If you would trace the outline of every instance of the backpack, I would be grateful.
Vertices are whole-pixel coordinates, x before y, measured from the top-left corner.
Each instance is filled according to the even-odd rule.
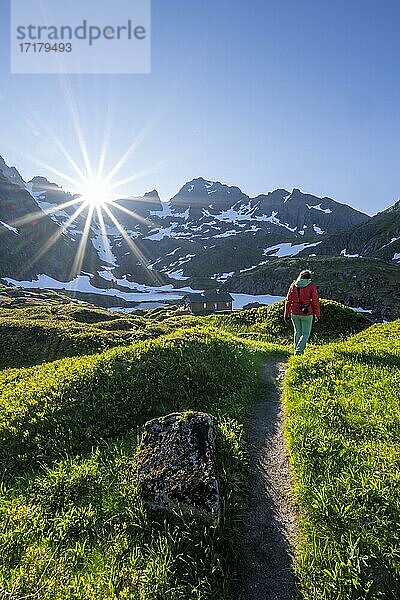
[[[300,295],[300,288],[296,286],[298,297],[298,304],[299,302],[301,312],[305,315],[308,315],[309,313],[309,308],[311,304],[311,299],[310,299],[308,304],[301,304]]]

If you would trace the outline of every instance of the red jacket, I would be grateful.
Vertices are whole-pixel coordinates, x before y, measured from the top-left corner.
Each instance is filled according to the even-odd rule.
[[[308,307],[308,315],[314,314],[315,316],[320,317],[320,304],[317,289],[314,283],[312,282],[305,287],[297,288],[294,282],[290,285],[286,298],[285,303],[284,317],[286,318],[290,316],[290,314],[299,315],[305,315],[301,310],[300,305],[304,305]]]

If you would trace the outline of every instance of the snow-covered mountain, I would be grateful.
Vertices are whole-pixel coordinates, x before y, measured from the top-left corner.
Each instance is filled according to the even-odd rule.
[[[209,277],[222,280],[230,273],[248,269],[275,257],[296,255],[305,249],[318,245],[326,235],[341,232],[369,220],[368,216],[329,198],[319,198],[296,189],[291,192],[281,189],[251,199],[238,188],[198,178],[186,184],[171,200],[161,213],[153,213],[154,227],[143,239],[162,242],[162,251],[152,266],[167,274],[173,272],[190,277]]]
[[[29,279],[40,273],[48,273],[57,278],[65,279],[72,270],[79,248],[81,231],[77,231],[75,237],[72,233],[74,228],[62,229],[63,220],[68,220],[68,215],[61,210],[56,215],[51,213],[53,205],[46,201],[46,196],[36,189],[34,181],[25,184],[16,168],[0,169],[0,277],[9,277]],[[98,260],[96,252],[88,248],[81,265],[82,270],[87,270],[93,266],[97,266]],[[63,198],[73,198],[59,189],[59,196]],[[7,177],[4,172],[8,173]]]
[[[112,303],[138,301],[124,295],[145,294],[152,303],[154,294],[164,291],[167,295],[197,287],[219,286],[258,266],[266,265],[279,258],[332,253],[342,254],[341,241],[354,231],[370,231],[374,218],[327,197],[322,198],[299,191],[280,189],[251,198],[239,188],[200,178],[187,182],[169,202],[161,202],[156,189],[140,197],[133,196],[119,199],[108,205],[111,215],[104,209],[100,218],[95,210],[91,224],[86,224],[87,208],[78,214],[80,204],[75,202],[77,198],[43,177],[37,177],[26,183],[14,167],[9,167],[0,157],[0,276],[10,281],[35,281],[35,276],[41,276],[40,285],[53,281],[53,287],[62,286],[70,291],[75,287],[87,294],[102,294],[112,298]],[[87,236],[86,248],[81,264],[77,258],[85,246],[85,232]],[[352,251],[353,246],[347,242],[346,252]]]

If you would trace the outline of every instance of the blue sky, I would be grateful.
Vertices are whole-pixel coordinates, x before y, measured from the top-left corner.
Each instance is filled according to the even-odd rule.
[[[152,0],[152,71],[151,75],[69,76],[63,81],[54,75],[9,75],[9,20],[7,0],[0,0],[0,155],[17,166],[26,179],[40,173],[57,182],[56,175],[35,163],[34,158],[64,172],[72,173],[53,141],[54,134],[79,163],[81,156],[67,98],[72,98],[77,108],[82,131],[94,164],[98,158],[106,124],[112,124],[107,164],[110,168],[136,139],[136,149],[118,175],[121,179],[138,173],[142,175],[123,189],[125,193],[138,194],[157,187],[163,200],[169,199],[186,181],[198,176],[240,186],[250,196],[280,187],[329,196],[371,214],[390,206],[400,195],[399,165],[400,149],[400,5],[399,1],[341,0],[253,0],[249,2],[234,0]]]

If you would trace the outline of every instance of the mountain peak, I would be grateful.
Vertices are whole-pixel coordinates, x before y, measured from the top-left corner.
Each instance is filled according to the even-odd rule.
[[[50,183],[48,179],[43,176],[36,176],[32,178],[28,183]]]
[[[206,179],[201,176],[194,178],[189,182],[187,183],[196,183],[209,184],[216,183],[214,182]]]
[[[56,184],[52,182],[49,181],[46,177],[42,176],[36,176],[32,178],[28,183],[36,185],[43,185],[43,184],[55,186]]]
[[[27,183],[31,185],[33,190],[40,191],[44,190],[58,192],[64,192],[63,188],[57,184],[49,181],[46,177],[42,176],[36,176]]]
[[[211,187],[217,183],[210,180],[205,179],[202,177],[196,177],[198,178],[194,178],[183,185],[180,191],[180,192],[185,191],[186,188],[192,188],[191,191],[195,190],[194,189],[198,190],[203,189],[209,187]]]
[[[155,189],[145,193],[143,197],[144,198],[148,199],[152,199],[156,200],[161,201],[160,198],[158,191]]]
[[[247,203],[250,199],[239,188],[208,180],[201,177],[197,177],[186,183],[170,201],[171,207],[175,208],[181,213],[189,209],[190,218],[199,218],[203,215],[203,210],[208,210],[211,206],[215,210],[223,211],[228,209],[238,202],[243,202]]]
[[[0,156],[0,171],[2,171],[5,176],[13,183],[20,185],[24,185],[24,181],[22,177],[18,171],[14,166],[8,166],[3,158],[3,157]]]

